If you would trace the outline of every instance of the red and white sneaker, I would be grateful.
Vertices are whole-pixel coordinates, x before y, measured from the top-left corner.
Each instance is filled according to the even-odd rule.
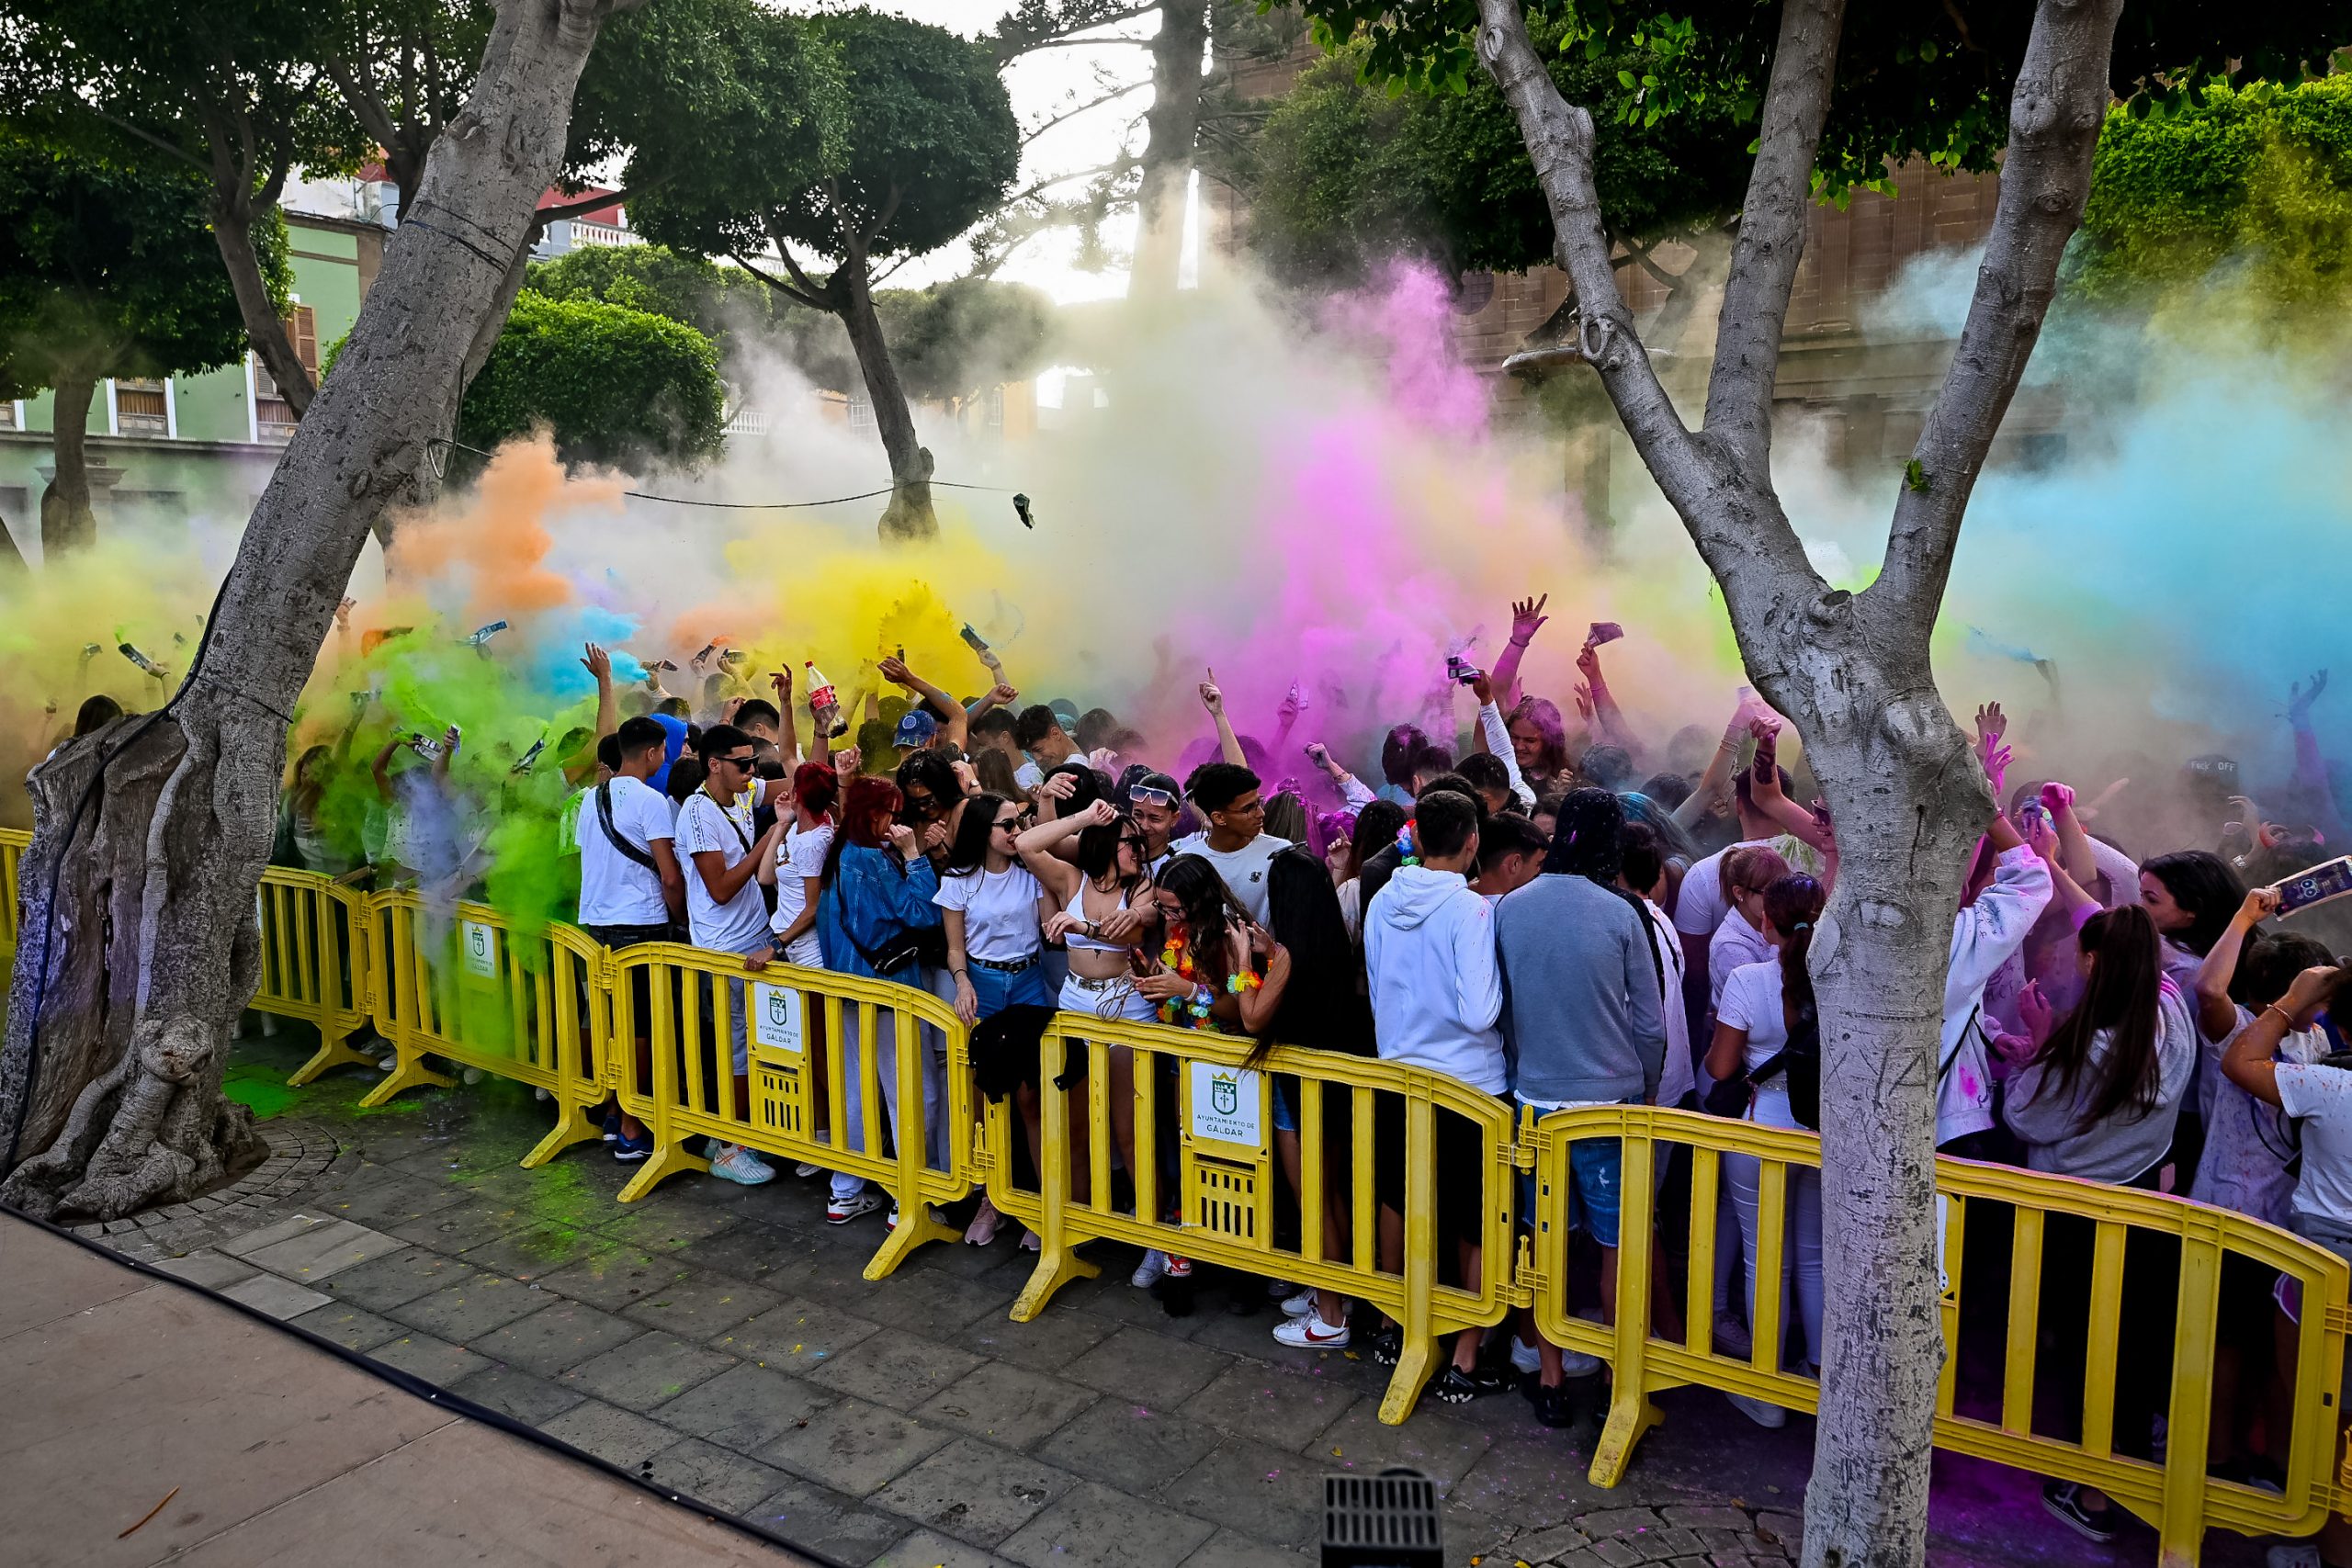
[[[1350,1342],[1351,1331],[1345,1321],[1336,1326],[1324,1324],[1314,1311],[1308,1311],[1306,1314],[1287,1319],[1272,1329],[1272,1337],[1279,1343],[1295,1348],[1325,1349],[1346,1348]]]

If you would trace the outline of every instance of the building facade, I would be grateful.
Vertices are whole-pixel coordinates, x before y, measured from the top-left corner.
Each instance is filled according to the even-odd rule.
[[[240,520],[252,511],[294,426],[292,412],[250,352],[234,364],[194,375],[153,381],[120,378],[102,384],[89,417],[87,452],[93,505],[102,538],[110,521],[133,521],[144,514],[174,520],[208,514]],[[306,366],[316,373],[322,351],[347,333],[379,267],[387,233],[381,220],[288,209],[293,281],[286,327]],[[53,472],[51,397],[44,394],[0,405],[0,517],[28,561],[39,558],[39,501]]]

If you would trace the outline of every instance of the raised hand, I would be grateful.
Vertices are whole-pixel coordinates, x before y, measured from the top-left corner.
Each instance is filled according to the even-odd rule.
[[[1286,727],[1295,721],[1304,708],[1299,687],[1294,682],[1285,694],[1278,707],[1278,716]]]
[[[1118,813],[1107,800],[1097,799],[1078,814],[1075,819],[1089,827],[1106,826],[1118,820]],[[1065,781],[1069,781],[1069,775],[1061,775]]]
[[[1326,743],[1316,741],[1307,744],[1304,749],[1306,756],[1316,768],[1328,772],[1332,765]]]
[[[2032,852],[2047,863],[2055,866],[2060,860],[2060,849],[2056,832],[2051,818],[2046,812],[2020,812],[2016,824],[2020,837]]]
[[[1198,692],[1200,698],[1207,711],[1214,716],[1221,716],[1224,710],[1223,694],[1216,680],[1213,668],[1207,671],[1207,678],[1199,683]]]
[[[1575,704],[1581,717],[1589,721],[1593,717],[1594,709],[1592,694],[1589,686],[1580,680],[1575,686],[1573,694]]]
[[[892,823],[888,830],[891,844],[903,861],[910,861],[919,852],[918,840],[913,829],[903,824]]]
[[[1980,705],[1975,716],[1974,722],[1980,756],[1989,757],[1991,750],[2006,732],[2007,718],[1998,702]]]
[[[2290,698],[2286,716],[2299,728],[2307,725],[2312,706],[2325,689],[2329,679],[2328,671],[2323,669],[2314,672],[2308,683],[2295,682],[2290,688]]]
[[[2062,818],[2075,808],[2076,796],[2070,785],[2055,781],[2050,781],[2043,784],[2040,793],[2041,801],[2054,820]]]
[[[1512,620],[1510,640],[1523,649],[1549,617],[1543,613],[1548,602],[1548,594],[1511,602]]]
[[[838,777],[844,780],[856,776],[860,770],[863,759],[861,751],[855,747],[835,748],[831,754],[831,761]]]
[[[1058,800],[1068,799],[1076,790],[1077,781],[1075,774],[1057,772],[1045,780],[1036,792],[1040,796]]]
[[[788,667],[773,671],[769,678],[769,683],[776,693],[779,707],[789,707],[794,679]]]
[[[990,694],[994,704],[1000,706],[1010,707],[1017,703],[1019,693],[1017,688],[1009,683],[1000,681],[993,688]]]
[[[342,598],[334,613],[334,618],[337,626],[347,629],[351,612],[356,606],[356,600],[348,596]]]
[[[1493,685],[1490,673],[1481,671],[1471,682],[1471,688],[1477,702],[1483,707],[1494,701]]]
[[[978,793],[980,786],[976,770],[970,762],[959,758],[951,762],[951,768],[957,781],[961,792],[967,796]]]
[[[883,678],[896,684],[906,685],[910,681],[910,670],[903,660],[893,656],[881,659],[876,668]]]

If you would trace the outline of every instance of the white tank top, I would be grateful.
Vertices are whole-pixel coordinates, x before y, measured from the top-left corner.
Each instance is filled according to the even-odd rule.
[[[1074,930],[1065,934],[1064,942],[1067,949],[1083,949],[1122,954],[1127,949],[1120,944],[1104,942]],[[1084,898],[1090,884],[1088,879],[1082,877],[1080,886],[1067,907],[1066,913],[1073,919],[1084,921],[1089,919],[1084,910]],[[1129,905],[1126,892],[1123,887],[1117,912],[1125,910]]]

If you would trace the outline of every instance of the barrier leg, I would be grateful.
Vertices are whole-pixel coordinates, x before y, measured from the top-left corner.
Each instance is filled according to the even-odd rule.
[[[936,1137],[944,1096],[936,1092],[928,1025],[918,1026],[910,1013],[899,1012],[894,1032],[895,1059],[892,1067],[900,1087],[894,1122],[899,1172],[894,1194],[899,1222],[865,1268],[864,1278],[870,1281],[885,1279],[915,1249],[929,1242],[959,1240],[961,1232],[933,1218],[932,1203],[924,1197],[923,1181],[930,1149]]]
[[[707,1159],[688,1154],[682,1140],[667,1140],[656,1130],[656,1146],[616,1196],[616,1201],[625,1203],[636,1201],[650,1192],[662,1181],[672,1176],[684,1173],[707,1173],[709,1167]]]
[[[424,1064],[424,1054],[404,1039],[395,1042],[397,1066],[395,1071],[360,1100],[360,1106],[368,1108],[379,1107],[408,1089],[426,1086],[447,1088],[455,1087],[456,1079],[428,1069]]]
[[[1418,1091],[1407,1103],[1407,1173],[1403,1263],[1404,1301],[1397,1315],[1402,1343],[1397,1366],[1383,1399],[1378,1419],[1386,1425],[1400,1425],[1407,1419],[1435,1365],[1433,1304],[1438,1233],[1434,1176],[1434,1106]],[[1498,1259],[1490,1266],[1508,1267],[1507,1260]]]
[[[601,1137],[601,1124],[591,1117],[589,1106],[559,1090],[558,1097],[561,1108],[557,1123],[520,1162],[523,1168],[537,1168],[572,1145]]]
[[[1401,1425],[1410,1414],[1424,1385],[1436,1366],[1438,1360],[1436,1337],[1429,1331],[1424,1316],[1419,1325],[1405,1326],[1399,1359],[1383,1399],[1379,1413],[1379,1420],[1385,1425]]]
[[[872,1282],[888,1277],[913,1251],[928,1242],[958,1240],[962,1232],[933,1218],[933,1205],[922,1197],[919,1184],[906,1186],[899,1199],[899,1222],[864,1269],[864,1278]]]
[[[1039,1315],[1055,1292],[1075,1279],[1099,1277],[1100,1266],[1077,1255],[1068,1237],[1065,1215],[1070,1173],[1069,1095],[1053,1087],[1055,1073],[1043,1065],[1057,1054],[1063,1041],[1057,1027],[1048,1029],[1041,1040],[1041,1095],[1039,1261],[1011,1310],[1012,1321],[1026,1323]]]
[[[1647,1394],[1645,1366],[1652,1318],[1652,1249],[1655,1245],[1655,1144],[1650,1137],[1625,1136],[1621,1142],[1622,1201],[1616,1299],[1613,1309],[1611,1404],[1588,1476],[1595,1486],[1614,1487],[1621,1482],[1638,1438],[1660,1421],[1661,1415]]]
[[[671,1176],[687,1172],[708,1173],[708,1160],[686,1153],[682,1136],[673,1131],[672,1108],[680,1103],[680,1038],[693,1038],[692,1011],[683,1027],[670,1005],[674,985],[663,971],[648,970],[647,984],[661,982],[654,994],[651,1047],[652,1074],[650,1115],[640,1119],[655,1145],[632,1179],[619,1190],[616,1201],[625,1203],[636,1201]],[[725,1063],[724,1047],[719,1061]]]
[[[344,1065],[375,1066],[375,1060],[348,1044],[349,1030],[331,1031],[322,1025],[321,1043],[316,1052],[287,1079],[288,1088],[304,1087],[330,1069]]]

